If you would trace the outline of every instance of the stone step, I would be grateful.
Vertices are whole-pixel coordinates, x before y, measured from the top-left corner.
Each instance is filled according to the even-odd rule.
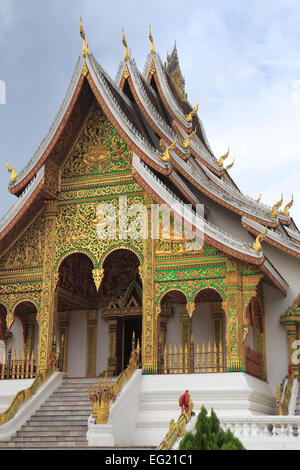
[[[34,435],[36,436],[12,437],[11,442],[21,443],[22,442],[26,443],[43,442],[53,442],[57,443],[66,442],[83,442],[84,440],[83,436],[82,435],[78,436],[59,436],[59,440],[56,436],[41,436]]]
[[[88,397],[88,389],[89,387],[78,388],[74,387],[70,387],[66,388],[61,388],[57,389],[54,393],[55,395],[59,393],[68,394],[73,394],[75,393],[85,395],[85,393]],[[91,386],[90,389],[92,388]]]
[[[63,416],[67,417],[68,416],[72,417],[73,414],[75,415],[75,413],[70,414],[71,415],[66,415],[65,411],[53,409],[54,410],[44,410],[40,408],[36,411],[35,416],[39,416],[37,417],[44,416],[54,416],[58,417],[59,416]],[[78,415],[85,416],[89,416],[90,412],[89,412],[86,410],[77,410],[76,412],[76,416],[80,416]]]
[[[82,411],[91,412],[92,408],[89,404],[83,404],[77,405],[65,403],[64,404],[58,405],[49,404],[45,405],[42,405],[39,410],[44,411],[66,411],[73,412]]]
[[[79,394],[75,396],[74,395],[66,396],[62,394],[57,395],[53,396],[52,395],[51,399],[47,399],[44,403],[53,403],[53,404],[61,402],[69,402],[80,403],[84,404],[89,403],[91,404],[91,401],[89,397],[87,396],[83,396]]]
[[[57,401],[63,400],[64,401],[83,401],[87,403],[91,401],[90,400],[88,394],[81,394],[75,393],[71,394],[63,394],[61,393],[54,396],[53,395],[53,399],[49,400],[48,398],[47,402]]]
[[[60,423],[65,424],[72,424],[72,422],[82,423],[86,424],[87,420],[86,416],[81,416],[83,415],[76,416],[72,415],[68,416],[68,415],[64,416],[64,419],[60,418],[60,419],[56,416],[55,415],[51,416],[48,415],[44,416],[33,416],[30,420],[30,424],[32,425],[36,425],[32,423],[37,423],[37,425],[42,425],[40,424],[47,425],[44,423],[56,423],[59,425]]]
[[[20,442],[16,442],[0,443],[0,448],[5,448],[8,450],[11,448],[20,449],[18,450],[30,449],[35,448],[40,450],[42,448],[46,449],[50,448],[54,449],[59,448],[69,448],[73,447],[75,449],[88,447],[87,442],[82,440],[80,441],[61,441],[63,442],[55,441],[50,442],[45,441],[37,442],[27,442],[21,445]]]
[[[50,429],[42,430],[39,428],[38,432],[39,436],[54,437],[58,437],[62,436],[65,437],[74,436],[84,438],[88,428],[86,427],[85,429],[75,430],[71,428],[69,430],[62,428],[62,430],[55,429],[51,430]],[[37,433],[37,430],[30,430],[29,431],[27,427],[23,430],[18,431],[16,435],[12,440],[16,438],[23,438],[27,440],[28,438],[32,437],[36,437]]]
[[[88,429],[88,425],[86,423],[85,425],[81,424],[77,424],[77,422],[72,423],[72,425],[67,425],[63,424],[59,425],[58,424],[54,422],[55,423],[50,423],[46,426],[36,423],[36,425],[32,425],[32,423],[29,424],[24,426],[21,430],[17,432],[32,432],[36,433],[37,431],[37,426],[39,427],[38,431],[41,432],[47,432],[45,431],[53,432],[57,431],[58,432],[63,432],[76,431],[85,433]]]
[[[87,430],[87,421],[85,418],[84,420],[76,421],[31,421],[27,424],[29,425],[24,425],[23,430],[27,426],[31,429],[35,429],[37,433],[39,429],[70,429],[70,428],[75,430],[84,426]]]

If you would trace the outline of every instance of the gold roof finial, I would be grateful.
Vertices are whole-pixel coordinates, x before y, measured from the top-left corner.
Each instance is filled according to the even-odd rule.
[[[122,39],[123,45],[125,49],[124,58],[125,61],[130,58],[130,54],[128,48],[127,42],[125,36],[124,29],[122,29]]]
[[[8,164],[8,160],[7,159],[6,165],[7,169],[11,176],[10,179],[11,182],[15,181],[15,180],[17,176],[15,169]]]
[[[262,251],[261,241],[265,240],[268,231],[268,227],[266,225],[265,228],[263,232],[257,236],[255,241],[252,247],[252,249],[258,252]]]
[[[180,143],[186,150],[190,145],[190,140],[194,138],[196,136],[196,132],[197,130],[195,127],[195,129],[192,133],[187,136],[187,137],[184,141],[180,141]]]
[[[80,35],[83,40],[82,51],[82,56],[85,57],[85,56],[90,54],[90,51],[87,43],[85,33],[82,24],[82,19],[80,16]]]
[[[281,197],[280,201],[279,201],[275,204],[274,205],[272,208],[272,209],[271,213],[265,214],[272,218],[276,218],[277,216],[278,210],[281,206],[283,202],[283,195],[282,193]]]
[[[223,165],[223,163],[226,158],[228,158],[229,154],[230,148],[229,147],[227,153],[226,153],[222,156],[221,156],[218,162],[218,164],[221,168]]]
[[[256,198],[256,202],[259,203],[261,199],[262,194],[260,194],[258,198],[257,200]]]
[[[160,158],[164,161],[169,162],[171,161],[171,157],[169,151],[175,148],[177,141],[176,135],[175,138],[172,144],[171,144],[164,150],[163,155],[159,155]]]
[[[151,25],[149,25],[149,39],[151,43],[151,45],[150,54],[151,54],[155,53],[155,49],[154,45],[153,38],[151,31]]]
[[[197,112],[199,107],[199,103],[197,103],[193,110],[187,115],[185,116],[184,114],[184,117],[187,122],[191,122],[193,117]]]
[[[228,172],[233,166],[235,162],[235,159],[234,159],[231,164],[228,165],[225,169],[226,172]]]
[[[290,215],[289,209],[293,206],[294,201],[293,194],[292,197],[291,201],[287,204],[286,205],[284,208],[283,212],[284,216],[289,217]]]

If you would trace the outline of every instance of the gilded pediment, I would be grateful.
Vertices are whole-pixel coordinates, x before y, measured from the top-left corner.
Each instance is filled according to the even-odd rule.
[[[63,168],[62,174],[62,178],[65,179],[72,177],[88,175],[93,176],[115,173],[121,173],[131,169],[131,165],[132,153],[125,142],[107,118],[97,103],[93,103],[85,125]]]
[[[0,270],[9,270],[41,267],[43,263],[44,236],[45,226],[45,222],[43,217],[38,217],[33,223],[10,248],[0,259]]]

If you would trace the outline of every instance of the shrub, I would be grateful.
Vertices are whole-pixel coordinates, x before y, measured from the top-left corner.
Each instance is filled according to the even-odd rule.
[[[198,415],[196,425],[196,431],[194,435],[192,432],[187,432],[180,442],[179,449],[182,450],[245,450],[241,442],[236,438],[234,436],[230,430],[225,431],[220,427],[220,423],[214,411],[211,409],[211,416],[207,416],[207,410],[203,405],[200,412]]]

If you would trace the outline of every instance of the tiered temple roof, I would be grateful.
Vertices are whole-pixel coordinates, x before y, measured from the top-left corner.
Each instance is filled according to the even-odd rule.
[[[241,193],[225,169],[222,160],[216,158],[209,145],[203,125],[197,114],[197,109],[192,106],[172,78],[170,71],[163,63],[158,53],[153,50],[147,56],[143,75],[138,69],[134,60],[128,56],[120,63],[115,81],[110,78],[92,55],[87,53],[79,58],[65,98],[49,131],[30,161],[9,185],[9,191],[18,197],[17,202],[0,222],[0,250],[21,231],[22,226],[37,213],[45,199],[55,198],[56,194],[47,186],[48,164],[59,166],[72,146],[93,99],[97,100],[104,113],[131,149],[133,153],[132,167],[134,176],[141,186],[159,203],[166,203],[172,207],[187,203],[192,204],[191,215],[196,205],[207,198],[236,215],[247,232],[257,237],[267,226],[268,230],[264,238],[266,242],[295,257],[300,258],[300,234],[287,209],[284,214]],[[230,256],[258,266],[271,282],[284,293],[288,285],[265,256],[262,250],[256,250],[247,243],[248,238],[238,239],[232,234],[225,232],[222,226],[213,225],[205,213],[203,220],[198,219],[199,226],[204,223],[205,241]],[[163,158],[164,149],[168,149],[169,158]]]

